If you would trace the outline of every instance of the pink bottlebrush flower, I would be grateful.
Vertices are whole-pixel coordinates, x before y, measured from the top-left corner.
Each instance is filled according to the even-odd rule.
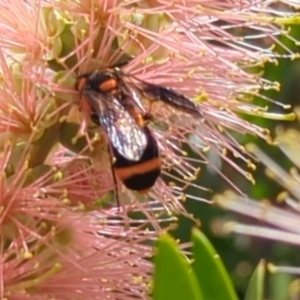
[[[299,216],[299,204],[300,196],[299,192],[300,184],[300,180],[299,175],[296,169],[299,167],[299,132],[293,129],[284,130],[280,128],[277,132],[277,137],[276,142],[285,155],[291,159],[295,167],[288,172],[282,168],[282,167],[254,144],[247,145],[247,149],[254,154],[256,158],[267,166],[266,174],[272,179],[276,180],[284,188],[283,192],[279,194],[277,200],[286,204],[284,209],[277,207],[268,201],[262,201],[260,202],[249,199],[245,199],[233,193],[226,193],[225,195],[216,197],[217,203],[226,209],[257,219],[262,222],[266,223],[266,225],[250,225],[232,222],[227,225],[228,230],[252,236],[258,236],[267,239],[275,240],[296,245],[300,245]]]
[[[273,116],[248,102],[261,89],[278,88],[277,84],[262,79],[259,74],[246,71],[267,61],[276,61],[278,54],[269,46],[273,43],[281,46],[277,36],[284,34],[288,38],[288,32],[278,26],[297,21],[297,17],[290,13],[283,13],[272,7],[272,1],[199,1],[97,1],[92,3],[88,1],[0,0],[0,68],[2,75],[0,86],[0,139],[2,154],[0,158],[1,174],[0,222],[1,240],[0,298],[19,299],[149,299],[151,267],[148,259],[151,255],[150,241],[154,241],[164,224],[176,221],[172,213],[186,214],[182,204],[189,186],[204,189],[191,182],[197,177],[201,164],[207,163],[206,153],[211,148],[246,177],[251,176],[226,158],[225,148],[248,163],[248,157],[232,135],[232,131],[251,134],[269,139],[267,131],[241,119],[239,113]],[[166,179],[160,179],[148,195],[140,196],[119,184],[121,208],[113,207],[108,194],[116,189],[112,178],[105,134],[79,112],[78,94],[75,88],[75,79],[80,74],[111,65],[131,55],[136,57],[123,69],[139,79],[170,87],[196,102],[203,117],[193,118],[160,102],[150,107],[155,120],[150,126],[158,143],[164,164],[162,172]],[[183,148],[184,144],[191,146],[200,158],[189,158]],[[295,0],[277,2],[277,4],[296,5]],[[129,218],[136,211],[144,216],[136,219]],[[266,46],[257,46],[256,39],[265,42]],[[286,57],[296,57],[287,48]],[[187,195],[200,201],[198,195]],[[149,103],[143,98],[146,109]]]
[[[136,297],[144,299],[149,289],[151,264],[143,258],[151,254],[151,246],[141,246],[148,238],[154,237],[154,233],[146,235],[139,235],[140,229],[125,231],[120,221],[118,226],[115,221],[109,221],[109,216],[90,216],[82,214],[73,214],[69,211],[51,221],[42,220],[35,225],[36,219],[30,221],[28,216],[27,223],[23,225],[29,231],[12,238],[14,242],[5,246],[5,251],[1,261],[3,278],[2,283],[2,296],[14,299],[81,299],[109,299],[113,297],[120,299],[130,299]],[[26,250],[22,247],[26,245]]]
[[[299,247],[300,243],[300,212],[299,208],[300,194],[300,179],[298,169],[300,165],[299,157],[300,145],[300,132],[293,129],[287,129],[279,128],[277,131],[276,143],[285,155],[290,159],[294,166],[288,171],[284,169],[278,161],[275,161],[254,144],[250,144],[246,147],[253,155],[267,167],[266,174],[281,185],[284,190],[280,193],[275,201],[266,200],[258,201],[254,199],[244,198],[234,193],[230,192],[220,195],[215,198],[216,203],[225,209],[253,219],[252,223],[243,221],[219,222],[219,233],[232,233],[240,234],[252,237],[257,237]],[[299,266],[290,265],[277,265],[272,263],[268,263],[268,269],[270,273],[283,273],[292,274],[296,276],[299,274]],[[297,109],[297,114],[299,117],[299,109]],[[276,201],[280,206],[276,205]]]
[[[1,298],[8,297],[12,299],[109,299],[113,298],[124,299],[131,299],[135,297],[144,300],[147,296],[150,282],[151,264],[145,259],[152,255],[152,248],[145,244],[157,236],[157,230],[160,230],[159,219],[152,219],[130,220],[126,215],[118,214],[116,208],[105,208],[101,206],[90,206],[91,202],[107,193],[105,186],[101,186],[102,182],[107,182],[100,176],[92,176],[90,168],[76,170],[78,166],[68,168],[68,172],[64,172],[64,164],[57,164],[58,159],[53,159],[52,168],[42,170],[41,166],[29,170],[27,162],[30,151],[23,151],[20,162],[13,166],[9,164],[14,148],[11,143],[2,154],[1,161],[1,194],[0,203],[2,210],[0,218],[1,230],[1,277],[0,294]],[[150,221],[156,230],[145,229]],[[57,170],[60,165],[62,171],[54,170],[55,162]],[[83,205],[79,205],[80,200]]]

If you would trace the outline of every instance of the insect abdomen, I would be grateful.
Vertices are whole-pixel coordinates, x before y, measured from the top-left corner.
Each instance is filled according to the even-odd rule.
[[[151,188],[152,188],[160,174],[161,166],[161,161],[158,149],[158,145],[149,128],[145,127],[143,129],[147,138],[147,145],[141,158],[137,161],[132,161],[125,158],[113,147],[112,147],[114,158],[115,158],[114,167],[115,172],[118,177],[128,189],[137,191],[141,193],[145,193]]]

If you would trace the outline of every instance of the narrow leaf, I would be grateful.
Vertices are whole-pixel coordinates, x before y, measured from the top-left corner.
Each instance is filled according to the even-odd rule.
[[[245,300],[261,300],[263,299],[264,289],[265,269],[265,261],[261,260],[252,275],[249,282],[246,292],[245,296]]]
[[[207,238],[198,230],[194,229],[192,234],[194,262],[192,266],[197,277],[198,283],[204,299],[225,300],[237,300],[238,298],[235,292],[233,285],[219,256]]]
[[[157,253],[155,257],[154,283],[153,294],[153,300],[202,300],[201,292],[199,290],[196,277],[192,269],[183,255],[179,250],[176,242],[168,235],[166,234],[161,236],[158,245]]]

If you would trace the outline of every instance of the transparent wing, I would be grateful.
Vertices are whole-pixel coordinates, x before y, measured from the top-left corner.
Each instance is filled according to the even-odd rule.
[[[99,119],[99,122],[106,132],[109,139],[112,145],[121,155],[130,160],[137,161],[141,158],[147,144],[147,138],[142,129],[137,124],[133,117],[124,108],[115,97],[109,94],[104,96],[98,93],[89,92],[86,96],[87,96],[94,111],[97,115]]]
[[[133,99],[136,104],[141,107],[143,105],[139,103],[139,99],[140,98],[136,97],[136,91],[138,91],[150,101],[155,101],[159,100],[170,106],[194,116],[203,116],[199,106],[190,99],[184,95],[168,87],[162,86],[144,81],[136,77],[129,74],[122,73],[124,81],[123,82],[123,86],[128,89],[128,84],[125,80],[130,81],[130,85],[135,87],[131,90],[135,92],[135,94],[131,94],[131,99]]]
[[[147,112],[143,105],[141,101],[141,88],[132,82],[129,84],[126,80],[130,79],[131,78],[127,76],[123,74],[123,80],[120,80],[119,84],[122,91],[127,97],[127,99],[131,101],[132,104],[138,107],[138,108],[144,115],[148,113]]]

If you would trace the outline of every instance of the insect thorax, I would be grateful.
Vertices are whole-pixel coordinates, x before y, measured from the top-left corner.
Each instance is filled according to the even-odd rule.
[[[102,71],[97,71],[90,75],[88,82],[88,88],[94,91],[101,93],[109,93],[114,90],[118,88],[119,77],[118,76],[117,72],[112,71],[108,70],[104,70]]]

